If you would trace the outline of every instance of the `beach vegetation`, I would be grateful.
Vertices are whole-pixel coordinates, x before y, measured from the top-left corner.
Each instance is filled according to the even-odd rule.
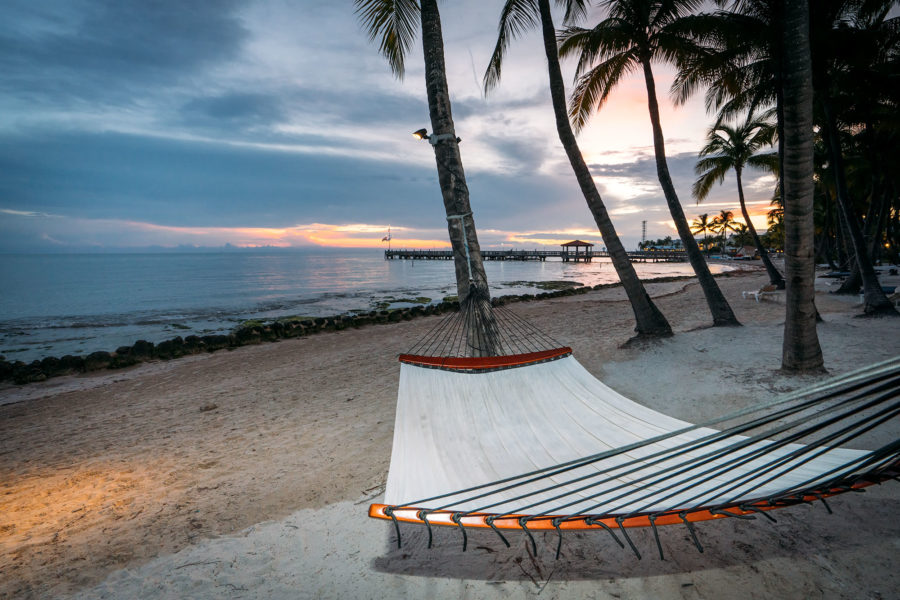
[[[813,4],[814,10],[781,0],[716,1],[720,11],[686,18],[686,25],[703,50],[681,65],[671,92],[679,103],[704,86],[707,110],[718,112],[717,125],[774,108],[779,177],[768,218],[769,229],[760,239],[765,247],[785,250],[785,278],[789,288],[782,366],[790,370],[819,369],[817,340],[813,337],[815,309],[810,283],[816,261],[826,262],[836,270],[852,272],[838,291],[855,294],[863,287],[865,315],[897,315],[879,284],[873,265],[879,257],[897,261],[900,212],[896,119],[898,100],[892,81],[900,54],[897,17],[889,16],[896,3],[889,0],[864,1],[826,0]],[[787,190],[787,182],[791,177],[796,185],[802,176],[815,183]]]
[[[693,235],[669,173],[652,63],[664,62],[682,65],[703,52],[683,19],[702,4],[696,0],[606,0],[600,3],[606,16],[592,28],[569,26],[560,33],[560,56],[577,58],[576,78],[577,82],[570,99],[569,114],[577,130],[583,128],[594,113],[601,109],[617,85],[633,72],[643,72],[646,87],[658,177],[670,213],[691,265],[699,280],[715,326],[734,326],[740,324],[712,275]]]
[[[565,86],[560,66],[556,32],[551,11],[550,0],[507,0],[501,11],[498,30],[498,39],[483,80],[486,93],[499,84],[504,56],[511,40],[529,30],[540,26],[547,61],[550,93],[556,121],[557,132],[585,199],[609,253],[610,259],[629,299],[636,322],[635,331],[642,337],[657,337],[673,335],[669,323],[647,293],[635,270],[617,233],[578,144],[568,116]],[[589,3],[585,0],[564,0],[556,2],[565,10],[562,22],[567,25],[585,17]]]

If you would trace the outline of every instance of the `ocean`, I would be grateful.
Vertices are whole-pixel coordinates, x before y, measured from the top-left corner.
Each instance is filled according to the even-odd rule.
[[[0,254],[0,354],[11,360],[29,361],[47,356],[77,355],[129,345],[139,339],[157,342],[177,336],[225,333],[247,320],[297,316],[317,317],[437,302],[456,293],[452,261],[385,260],[381,250],[301,251],[234,251],[100,254]],[[541,262],[485,262],[493,296],[539,292],[546,283],[560,281],[591,285],[619,280],[607,259],[586,263]],[[634,265],[643,279],[692,274],[689,264],[650,263]],[[724,267],[711,265],[714,271]]]

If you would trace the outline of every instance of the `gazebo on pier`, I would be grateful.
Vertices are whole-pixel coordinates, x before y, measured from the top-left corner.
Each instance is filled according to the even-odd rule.
[[[591,262],[593,253],[592,249],[595,244],[579,240],[576,240],[561,244],[562,250],[561,257],[563,262],[567,262],[571,261],[578,262]],[[580,252],[579,248],[584,248],[583,252]],[[571,248],[574,248],[574,255],[571,251]]]

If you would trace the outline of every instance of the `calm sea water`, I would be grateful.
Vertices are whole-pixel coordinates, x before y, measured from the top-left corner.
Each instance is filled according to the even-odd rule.
[[[158,342],[175,336],[227,332],[246,319],[292,316],[325,316],[386,307],[411,306],[414,299],[429,298],[432,303],[456,294],[452,261],[387,261],[379,250],[350,250],[339,252],[241,252],[197,253],[0,255],[0,353],[10,360],[28,361],[50,355],[83,354],[98,350],[112,350],[140,339]],[[486,268],[493,295],[535,293],[537,282],[572,281],[587,285],[618,281],[614,270],[607,260],[584,264],[549,262],[486,262]],[[644,279],[691,273],[689,264],[636,264],[639,275]]]

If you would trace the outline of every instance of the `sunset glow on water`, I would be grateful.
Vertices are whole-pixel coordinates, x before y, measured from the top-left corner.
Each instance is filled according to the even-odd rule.
[[[50,355],[83,354],[98,350],[112,350],[140,339],[156,342],[173,337],[227,332],[246,319],[270,319],[289,316],[325,316],[438,302],[456,293],[452,261],[385,260],[382,251],[353,249],[330,252],[268,250],[252,251],[131,254],[4,255],[0,263],[0,276],[5,292],[0,298],[0,353],[10,360],[31,360]],[[487,261],[485,266],[494,296],[540,292],[539,282],[560,281],[589,285],[618,281],[612,265],[604,259],[588,263]],[[692,274],[688,263],[649,263],[634,265],[640,277],[645,279]],[[714,272],[725,267],[712,265]]]

